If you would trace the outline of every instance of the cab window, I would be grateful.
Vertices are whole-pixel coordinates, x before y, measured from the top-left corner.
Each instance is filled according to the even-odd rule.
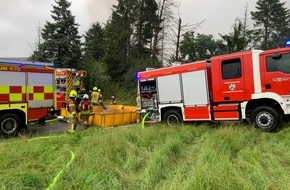
[[[241,67],[241,63],[240,59],[229,59],[231,60],[226,60],[222,61],[221,66],[222,64],[222,78],[225,79],[240,78],[242,76]]]
[[[288,52],[287,54],[283,54],[279,55],[269,56],[266,58],[266,62],[267,72],[274,72],[279,71],[285,73],[290,73],[290,55]]]

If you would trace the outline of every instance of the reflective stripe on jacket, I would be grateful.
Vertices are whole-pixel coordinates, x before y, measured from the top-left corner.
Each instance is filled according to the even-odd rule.
[[[71,114],[75,114],[76,112],[76,105],[75,100],[74,100],[70,98],[67,100],[67,111]]]

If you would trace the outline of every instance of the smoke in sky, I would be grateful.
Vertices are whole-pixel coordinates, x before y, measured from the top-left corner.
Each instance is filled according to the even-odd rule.
[[[103,1],[97,0],[85,0],[86,4],[87,13],[90,20],[95,22],[98,21],[102,23],[105,23],[108,19],[111,14],[112,10],[112,5],[116,3],[116,0],[107,0]]]

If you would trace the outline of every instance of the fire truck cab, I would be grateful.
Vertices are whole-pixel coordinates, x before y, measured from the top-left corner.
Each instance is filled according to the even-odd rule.
[[[197,121],[248,120],[252,122],[256,128],[266,131],[274,131],[280,127],[284,118],[290,115],[290,47],[276,49],[263,51],[261,50],[251,50],[212,57],[208,60],[152,70],[137,73],[138,83],[138,91],[141,101],[141,109],[146,110],[151,110],[148,120],[159,122],[164,121],[169,125],[189,121]]]

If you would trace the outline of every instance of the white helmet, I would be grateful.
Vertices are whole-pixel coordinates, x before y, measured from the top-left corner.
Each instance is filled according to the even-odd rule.
[[[89,99],[88,93],[87,95],[86,93],[83,97],[83,99]]]

